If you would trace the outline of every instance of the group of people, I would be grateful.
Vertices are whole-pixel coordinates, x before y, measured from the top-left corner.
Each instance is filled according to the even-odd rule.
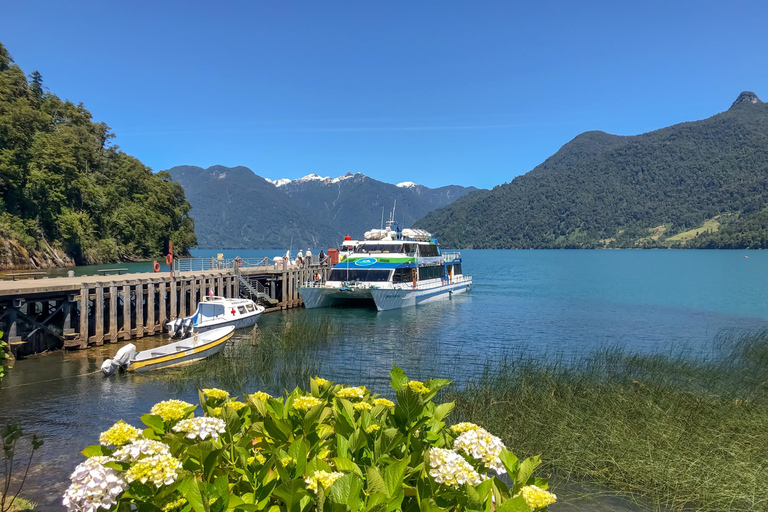
[[[286,252],[285,257],[275,257],[274,260],[275,263],[281,262],[286,259],[290,264],[295,264],[304,265],[306,261],[306,263],[313,263],[313,255],[310,248],[308,248],[305,254],[300,249],[295,260],[292,260],[291,257],[290,250]],[[319,263],[324,263],[327,258],[326,254],[321,250],[318,256]]]

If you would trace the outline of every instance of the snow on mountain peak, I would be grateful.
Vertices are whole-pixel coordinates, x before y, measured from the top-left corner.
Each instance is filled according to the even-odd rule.
[[[414,188],[418,186],[416,183],[409,181],[405,181],[407,182],[402,182],[397,184],[396,186],[402,188]]]
[[[291,183],[292,180],[285,178],[276,180],[272,180],[268,178],[265,178],[266,181],[272,184],[277,187],[280,187],[285,185],[289,183]]]

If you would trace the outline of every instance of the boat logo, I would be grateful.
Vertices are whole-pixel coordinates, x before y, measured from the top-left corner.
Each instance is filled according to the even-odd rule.
[[[370,266],[378,262],[376,258],[361,258],[363,259],[356,260],[355,263],[356,266]]]

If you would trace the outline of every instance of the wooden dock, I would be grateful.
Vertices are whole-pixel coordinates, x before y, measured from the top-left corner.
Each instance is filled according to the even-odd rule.
[[[172,278],[170,272],[47,278],[0,281],[0,326],[14,356],[21,356],[58,348],[80,349],[160,334],[165,331],[165,322],[193,314],[202,298],[210,294],[226,297],[247,297],[260,302],[271,311],[303,306],[297,289],[302,283],[319,279],[325,282],[330,271],[330,264],[273,265],[215,268],[216,262],[212,262],[209,269],[178,272]]]

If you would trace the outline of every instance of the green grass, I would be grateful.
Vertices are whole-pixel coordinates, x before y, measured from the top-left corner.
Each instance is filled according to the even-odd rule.
[[[459,419],[476,422],[503,438],[508,447],[520,457],[541,454],[549,470],[606,486],[653,503],[659,510],[756,511],[768,508],[768,331],[740,337],[727,334],[719,338],[707,357],[692,357],[691,353],[666,356],[633,355],[617,350],[607,350],[577,361],[544,362],[522,355],[509,355],[488,366],[482,374],[445,398],[456,400]]]
[[[35,503],[17,496],[8,512],[33,512],[37,510],[37,504]]]
[[[720,227],[719,216],[717,216],[704,222],[702,226],[688,231],[679,233],[666,239],[666,241],[675,242],[684,242],[694,238],[700,234],[706,233],[711,231],[713,233],[718,231]]]

